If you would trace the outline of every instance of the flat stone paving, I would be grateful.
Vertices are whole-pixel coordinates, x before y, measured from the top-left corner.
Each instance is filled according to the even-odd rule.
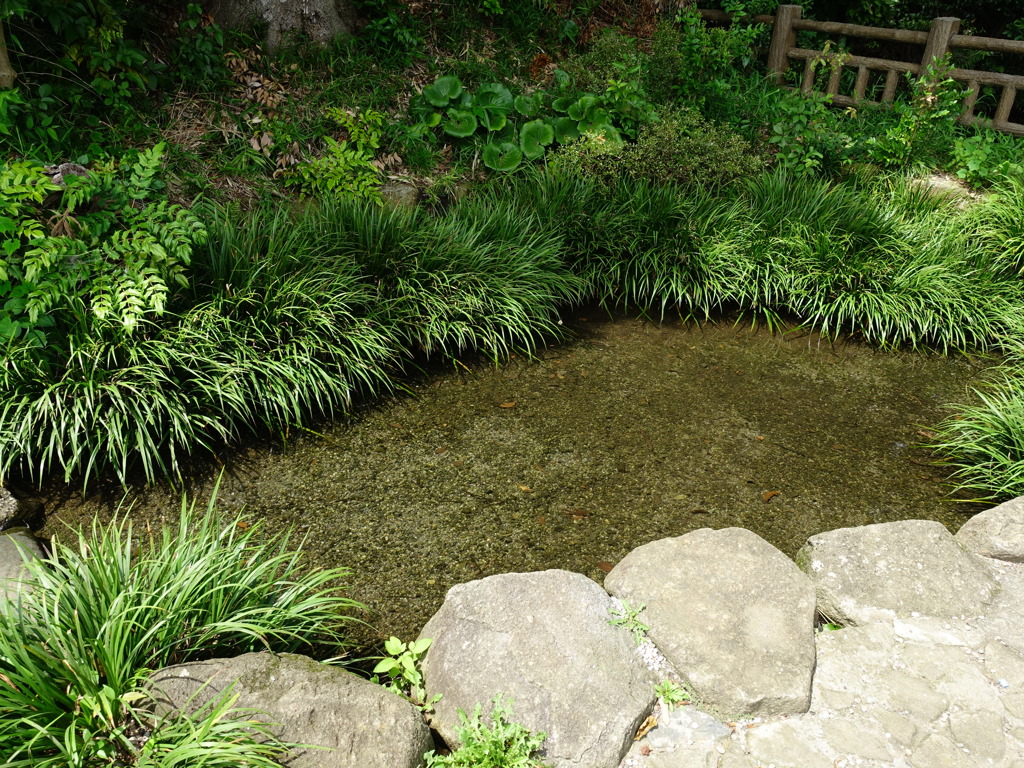
[[[1003,587],[984,616],[941,618],[920,616],[882,620],[855,627],[820,632],[817,636],[817,661],[809,713],[789,717],[734,720],[718,712],[712,719],[693,706],[658,711],[659,725],[635,742],[621,768],[983,768],[1024,768],[1024,564],[986,559],[986,566]]]

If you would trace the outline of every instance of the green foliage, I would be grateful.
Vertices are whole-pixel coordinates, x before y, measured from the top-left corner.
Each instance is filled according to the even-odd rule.
[[[573,56],[562,62],[561,67],[572,79],[575,87],[582,92],[600,92],[607,86],[608,80],[618,77],[622,68],[630,70],[642,64],[643,58],[637,48],[636,40],[622,34],[614,28],[606,28],[591,42],[590,49],[585,53]]]
[[[884,131],[864,139],[860,148],[869,160],[883,166],[900,167],[919,163],[939,153],[945,153],[953,139],[956,118],[960,113],[964,90],[946,74],[950,68],[948,58],[943,62],[938,62],[928,67],[924,75],[920,77],[907,76],[912,96],[909,101],[895,101],[891,107],[893,120]]]
[[[440,700],[441,695],[437,694],[428,700],[424,689],[421,668],[421,659],[432,643],[432,638],[422,638],[408,644],[393,636],[385,642],[385,650],[388,655],[376,664],[373,670],[373,682],[380,682],[378,676],[383,674],[387,676],[388,680],[384,687],[408,699],[416,706],[425,711],[430,711],[435,703]]]
[[[407,6],[397,0],[362,0],[357,3],[363,16],[369,19],[360,34],[369,50],[373,51],[375,58],[395,61],[400,64],[407,65],[422,52],[424,44],[422,25],[409,11]]]
[[[548,764],[541,761],[538,756],[547,734],[542,732],[534,734],[520,724],[510,721],[512,714],[511,705],[506,705],[500,695],[493,700],[489,727],[484,721],[481,713],[482,707],[478,703],[471,717],[459,709],[460,726],[458,730],[459,747],[449,755],[438,755],[432,751],[425,755],[427,768],[548,768]]]
[[[652,53],[646,69],[647,90],[657,99],[667,101],[674,100],[701,107],[723,96],[734,89],[743,76],[751,71],[757,60],[756,46],[766,33],[764,25],[746,23],[740,20],[727,27],[709,28],[693,5],[680,11],[675,25],[664,22],[657,27],[652,45]]]
[[[178,37],[174,50],[174,63],[176,74],[186,86],[196,89],[215,86],[229,75],[223,61],[223,55],[225,51],[225,37],[222,29],[209,17],[203,14],[201,6],[195,3],[189,3],[186,7],[184,16],[178,24]]]
[[[777,161],[782,168],[794,173],[805,174],[819,170],[823,156],[821,141],[835,118],[828,108],[832,97],[819,94],[804,95],[794,92],[785,95],[778,103],[779,116],[772,127],[772,136],[770,141],[778,147]]]
[[[298,188],[303,195],[333,196],[380,201],[380,171],[373,164],[374,152],[380,145],[384,119],[383,114],[368,109],[356,114],[335,108],[328,108],[327,113],[334,123],[342,129],[347,138],[339,141],[326,135],[323,140],[327,149],[321,156],[303,161],[283,173],[284,184]]]
[[[16,61],[32,61],[32,66],[20,74],[19,85],[21,105],[10,113],[6,130],[18,136],[23,146],[35,141],[46,144],[61,138],[66,127],[74,126],[81,133],[84,114],[89,113],[97,126],[100,118],[134,124],[134,103],[138,97],[154,89],[164,68],[131,34],[147,27],[151,20],[143,4],[124,3],[113,0],[39,0],[27,3],[6,4],[10,51]]]
[[[959,489],[971,493],[976,500],[995,501],[1011,498],[1024,494],[1024,386],[1024,373],[1018,341],[1010,360],[990,373],[990,382],[974,389],[971,402],[955,406],[955,414],[945,420],[936,428],[932,448],[945,457],[944,463],[954,468],[953,477]]]
[[[154,718],[143,684],[152,671],[167,664],[267,648],[277,651],[304,649],[311,643],[341,643],[344,616],[358,606],[332,585],[348,574],[343,570],[308,571],[287,537],[264,536],[257,523],[243,531],[237,519],[221,528],[211,499],[204,513],[183,501],[178,523],[151,534],[136,531],[126,516],[104,526],[94,522],[89,533],[54,538],[49,556],[28,562],[27,591],[0,606],[0,749],[11,768],[54,768],[133,764],[159,766],[177,763],[268,768],[285,752],[277,742],[258,742],[266,728],[231,709],[230,690],[197,715],[179,720]]]
[[[953,167],[958,177],[973,185],[987,185],[1012,177],[1024,177],[1024,149],[1019,140],[1012,136],[987,129],[982,129],[972,135],[957,137],[953,142]]]
[[[111,321],[130,334],[145,316],[163,312],[171,284],[185,285],[185,273],[194,245],[205,239],[205,228],[192,213],[159,197],[161,185],[157,177],[164,145],[140,153],[134,163],[108,163],[81,175],[69,170],[60,186],[52,182],[42,168],[26,163],[5,164],[0,173],[0,297],[8,302],[0,321],[10,339],[52,323],[45,317],[51,313],[66,323],[89,316],[100,322]]]
[[[632,635],[637,645],[643,643],[650,628],[639,617],[645,608],[645,603],[634,607],[625,601],[622,601],[621,611],[615,609],[612,613],[613,618],[608,623],[614,626],[620,626],[628,630]]]
[[[422,91],[421,98],[426,103],[412,109],[425,129],[440,126],[446,135],[461,139],[471,138],[481,146],[484,164],[493,170],[513,171],[524,161],[536,161],[544,156],[551,145],[573,141],[584,135],[598,136],[607,141],[618,143],[621,139],[620,132],[632,137],[645,125],[657,118],[653,105],[645,100],[636,80],[638,69],[623,73],[627,80],[610,80],[603,94],[585,93],[577,97],[566,95],[564,90],[516,95],[499,83],[487,83],[470,93],[454,75],[443,76]]]
[[[993,188],[991,193],[970,208],[965,217],[969,220],[970,232],[985,251],[994,255],[994,259],[1003,269],[1018,275],[1024,275],[1024,179],[1017,175],[1005,178]]]
[[[580,284],[559,258],[561,239],[532,217],[482,202],[459,206],[448,216],[433,220],[422,211],[383,208],[368,201],[321,201],[297,218],[265,208],[247,216],[237,211],[209,211],[211,240],[196,256],[191,295],[181,295],[179,312],[143,322],[130,343],[103,328],[83,327],[70,334],[65,344],[41,350],[22,343],[12,347],[0,372],[0,474],[19,470],[39,477],[54,471],[86,483],[107,470],[124,482],[135,469],[147,479],[177,474],[192,453],[215,450],[225,442],[256,429],[283,435],[315,416],[348,411],[356,395],[371,396],[388,390],[408,354],[451,355],[474,349],[498,360],[516,348],[529,349],[560,332],[556,307],[579,296]]]
[[[704,121],[696,111],[679,108],[663,115],[661,120],[642,126],[635,144],[605,141],[592,136],[560,148],[551,158],[552,165],[562,171],[590,177],[611,185],[618,178],[644,179],[659,183],[700,184],[707,186],[723,185],[759,172],[764,165],[744,140],[726,128]]]
[[[688,691],[680,685],[672,680],[666,679],[655,686],[655,693],[657,697],[663,701],[669,712],[673,711],[675,707],[685,704],[690,703],[692,697]]]

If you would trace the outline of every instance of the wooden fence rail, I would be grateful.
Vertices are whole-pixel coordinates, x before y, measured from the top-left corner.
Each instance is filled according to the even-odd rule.
[[[895,97],[900,75],[906,73],[919,75],[937,59],[958,48],[1024,55],[1024,41],[963,35],[959,34],[960,18],[942,17],[933,20],[929,31],[882,28],[843,23],[814,21],[802,18],[802,7],[798,5],[779,5],[774,16],[758,15],[753,17],[754,23],[764,23],[773,26],[767,64],[770,75],[781,84],[792,60],[805,62],[799,90],[808,94],[815,90],[815,63],[823,61],[830,63],[831,72],[825,91],[836,105],[851,106],[862,104],[891,104]],[[975,115],[975,106],[983,85],[1001,88],[1000,98],[990,123],[993,129],[1024,137],[1024,123],[1011,122],[1010,118],[1019,90],[1024,92],[1024,76],[957,68],[949,71],[946,76],[969,87],[958,122],[969,126],[982,118]],[[913,62],[858,56],[796,47],[796,32],[801,30],[923,45],[924,50],[920,61]],[[885,73],[885,82],[880,100],[872,100],[866,95],[871,72]],[[856,69],[857,73],[851,94],[840,93],[842,69]],[[700,10],[706,20],[718,23],[731,23],[731,18],[722,11]]]

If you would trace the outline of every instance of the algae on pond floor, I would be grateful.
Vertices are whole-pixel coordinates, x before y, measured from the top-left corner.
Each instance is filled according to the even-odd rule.
[[[320,436],[306,435],[282,449],[249,449],[231,457],[219,491],[222,507],[248,509],[275,529],[291,524],[308,533],[307,551],[316,563],[353,569],[351,596],[370,605],[378,636],[414,637],[454,584],[501,572],[561,568],[580,572],[600,581],[607,569],[637,545],[704,527],[745,526],[792,556],[811,534],[836,528],[910,518],[935,518],[955,530],[975,509],[949,498],[945,475],[918,444],[925,428],[945,416],[943,404],[961,398],[984,362],[967,357],[880,352],[855,343],[832,345],[811,334],[773,335],[727,324],[696,326],[596,316],[571,321],[581,338],[575,343],[543,351],[536,359],[435,375],[417,384],[412,393],[367,409],[355,423],[329,426]],[[175,518],[178,494],[162,488],[136,497],[133,515]],[[112,508],[99,498],[80,503],[71,496],[47,507],[58,518],[72,522]],[[192,494],[207,495],[215,478],[196,479]]]

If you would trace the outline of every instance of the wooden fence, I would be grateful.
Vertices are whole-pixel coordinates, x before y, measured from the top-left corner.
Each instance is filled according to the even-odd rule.
[[[774,16],[758,15],[753,17],[754,22],[773,26],[768,58],[768,70],[772,77],[781,84],[792,60],[804,61],[800,90],[809,94],[815,89],[815,63],[823,60],[831,64],[831,72],[825,90],[832,98],[832,103],[845,106],[864,104],[893,103],[900,75],[908,72],[919,75],[936,59],[957,48],[1024,55],[1024,41],[959,34],[960,19],[951,17],[935,18],[928,32],[874,27],[834,22],[820,22],[801,18],[802,8],[798,5],[779,5]],[[983,85],[1002,89],[991,122],[992,129],[1024,137],[1024,124],[1009,121],[1019,89],[1024,91],[1024,76],[978,70],[952,69],[946,75],[969,88],[958,121],[968,126],[983,118],[975,116],[975,106]],[[796,31],[807,30],[829,34],[924,45],[921,61],[908,62],[805,49],[796,46]],[[871,72],[884,73],[885,81],[880,100],[872,100],[866,95]],[[851,94],[840,93],[842,70],[857,69]],[[718,23],[729,23],[731,18],[722,11],[700,10],[706,20]]]

